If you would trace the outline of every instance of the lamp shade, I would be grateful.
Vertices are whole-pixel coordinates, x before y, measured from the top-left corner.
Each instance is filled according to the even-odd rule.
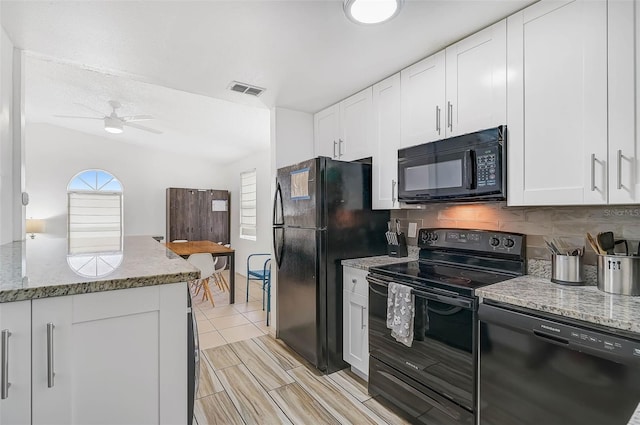
[[[30,218],[32,219],[26,219],[26,232],[29,233],[43,233],[44,231],[44,220],[40,219],[36,219]]]

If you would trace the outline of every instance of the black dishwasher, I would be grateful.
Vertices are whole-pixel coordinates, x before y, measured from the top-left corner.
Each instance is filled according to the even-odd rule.
[[[484,425],[561,425],[607,425],[626,424],[640,402],[640,339],[633,339],[633,335],[613,333],[602,327],[539,312],[490,303],[480,305],[478,315],[480,320],[479,341],[480,346],[479,377],[479,424]]]

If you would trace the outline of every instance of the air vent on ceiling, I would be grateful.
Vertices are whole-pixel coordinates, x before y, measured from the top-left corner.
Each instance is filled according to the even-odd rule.
[[[230,90],[254,96],[259,96],[266,90],[263,88],[244,83],[241,83],[236,81],[232,81],[228,87]]]

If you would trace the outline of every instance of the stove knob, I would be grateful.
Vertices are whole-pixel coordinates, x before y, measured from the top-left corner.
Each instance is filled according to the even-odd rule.
[[[515,244],[514,240],[510,239],[506,239],[504,242],[504,245],[509,248],[513,247]]]
[[[498,246],[500,244],[500,240],[499,239],[495,237],[491,237],[489,241],[489,244],[494,247]]]

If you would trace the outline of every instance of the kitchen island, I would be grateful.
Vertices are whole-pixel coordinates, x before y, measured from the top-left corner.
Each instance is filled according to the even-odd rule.
[[[68,240],[42,237],[0,246],[0,343],[9,355],[2,358],[8,372],[0,376],[3,385],[0,403],[0,423],[185,423],[187,414],[187,281],[199,277],[199,271],[150,237],[126,237],[107,251],[97,251],[91,244],[70,254]]]

